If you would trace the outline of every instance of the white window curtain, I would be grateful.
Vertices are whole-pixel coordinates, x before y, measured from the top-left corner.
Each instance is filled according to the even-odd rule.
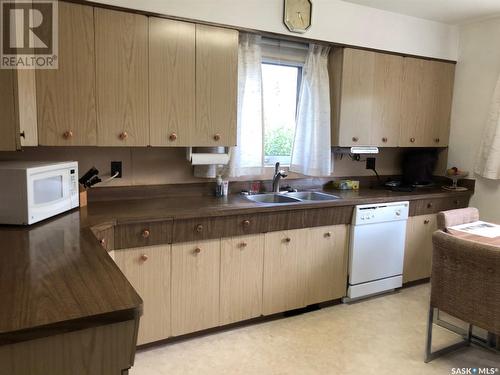
[[[261,37],[253,34],[240,33],[239,40],[238,69],[238,102],[237,125],[237,146],[231,149],[231,156],[229,166],[229,177],[237,177],[245,175],[259,175],[263,173],[263,113],[262,90],[262,76],[261,63],[262,59],[261,44]]]
[[[310,176],[327,176],[331,174],[332,165],[330,129],[330,101],[328,67],[328,61],[329,47],[314,44],[310,44],[308,54],[303,69],[301,86],[298,103],[295,137],[291,161],[290,171]]]
[[[496,85],[486,126],[482,141],[476,162],[474,171],[481,176],[490,179],[500,179],[500,76]]]

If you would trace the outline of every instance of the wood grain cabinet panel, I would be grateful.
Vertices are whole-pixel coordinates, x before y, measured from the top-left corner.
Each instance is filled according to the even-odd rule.
[[[96,70],[97,113],[98,134],[97,141],[99,146],[147,146],[149,141],[148,71],[148,20],[146,16],[130,13],[99,8],[95,8]]]
[[[171,335],[170,316],[170,274],[171,246],[169,245],[127,249],[115,251],[114,256],[115,262],[141,297],[143,301],[143,314],[140,321],[137,345],[139,345],[167,338]]]
[[[347,269],[347,246],[348,234],[347,225],[337,225],[333,226],[319,227],[309,229],[309,234],[307,250],[307,266],[308,264],[307,277],[306,305],[313,304],[340,298],[346,295]]]
[[[172,220],[163,220],[159,221],[138,223],[125,223],[117,224],[114,229],[114,248],[118,249],[165,244],[172,243]]]
[[[404,58],[403,73],[403,83],[401,107],[401,123],[405,125],[401,127],[400,146],[405,147],[442,147],[447,146],[448,142],[455,64],[414,58]]]
[[[264,269],[263,288],[263,314],[268,315],[298,308],[306,306],[307,273],[308,239],[308,229],[300,229],[285,231],[265,233]]]
[[[235,146],[236,142],[238,59],[238,32],[234,30],[203,25],[196,25],[196,142],[195,146]]]
[[[95,57],[93,8],[89,6],[59,2],[59,38],[58,69],[36,69],[36,92],[38,115],[39,143],[43,145],[55,146],[66,145],[97,145],[97,123],[95,89]]]
[[[432,259],[432,233],[437,230],[437,222],[435,213],[430,215],[422,215],[410,217],[407,224],[406,242],[404,259],[403,282],[409,282],[430,277],[431,273]]]
[[[221,239],[220,297],[220,325],[228,324],[260,316],[262,312],[263,259],[264,253],[264,234],[243,236]]]
[[[342,146],[364,146],[369,145],[391,147],[398,146],[400,127],[400,107],[403,58],[399,56],[348,48],[334,50],[330,58],[330,74],[332,89],[333,113],[332,144]]]
[[[19,127],[16,117],[15,105],[14,86],[14,70],[0,69],[0,120],[1,124],[0,129],[0,151],[13,151],[19,148],[19,143],[18,139]]]
[[[220,240],[206,240],[208,241],[192,242],[172,245],[172,334],[176,336],[213,327],[219,325],[220,245]]]
[[[195,122],[195,42],[196,28],[195,24],[151,17],[149,21],[149,69],[150,111],[150,145],[155,146],[195,146],[199,136],[196,131]]]

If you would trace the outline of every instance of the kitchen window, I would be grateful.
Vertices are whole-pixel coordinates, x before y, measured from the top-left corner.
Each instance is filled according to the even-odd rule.
[[[297,103],[302,73],[302,67],[298,64],[292,65],[269,61],[262,62],[263,111],[264,142],[264,166],[270,166],[278,162],[283,166],[289,166],[290,164],[295,132],[296,122]]]

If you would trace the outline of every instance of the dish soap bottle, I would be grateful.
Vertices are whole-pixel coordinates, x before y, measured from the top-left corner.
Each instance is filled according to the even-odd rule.
[[[215,196],[218,197],[222,197],[223,195],[223,181],[221,175],[217,175],[216,182]]]

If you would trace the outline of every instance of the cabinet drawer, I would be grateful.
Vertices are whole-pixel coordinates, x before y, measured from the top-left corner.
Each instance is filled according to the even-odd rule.
[[[167,244],[172,242],[172,220],[164,220],[164,221],[118,224],[115,228],[114,235],[115,249],[119,249],[137,247],[156,245],[163,244]]]
[[[254,214],[252,215],[239,215],[224,217],[201,218],[181,220],[175,220],[173,234],[173,243],[185,242],[236,236],[258,233],[262,232],[262,215]]]
[[[93,233],[98,240],[102,247],[111,252],[114,248],[114,226],[111,224],[106,224],[104,225],[99,225],[91,228]]]
[[[441,198],[418,200],[410,202],[410,210],[409,215],[412,216],[425,215],[453,209],[462,208],[468,207],[470,197],[468,196],[461,196],[446,198]]]

